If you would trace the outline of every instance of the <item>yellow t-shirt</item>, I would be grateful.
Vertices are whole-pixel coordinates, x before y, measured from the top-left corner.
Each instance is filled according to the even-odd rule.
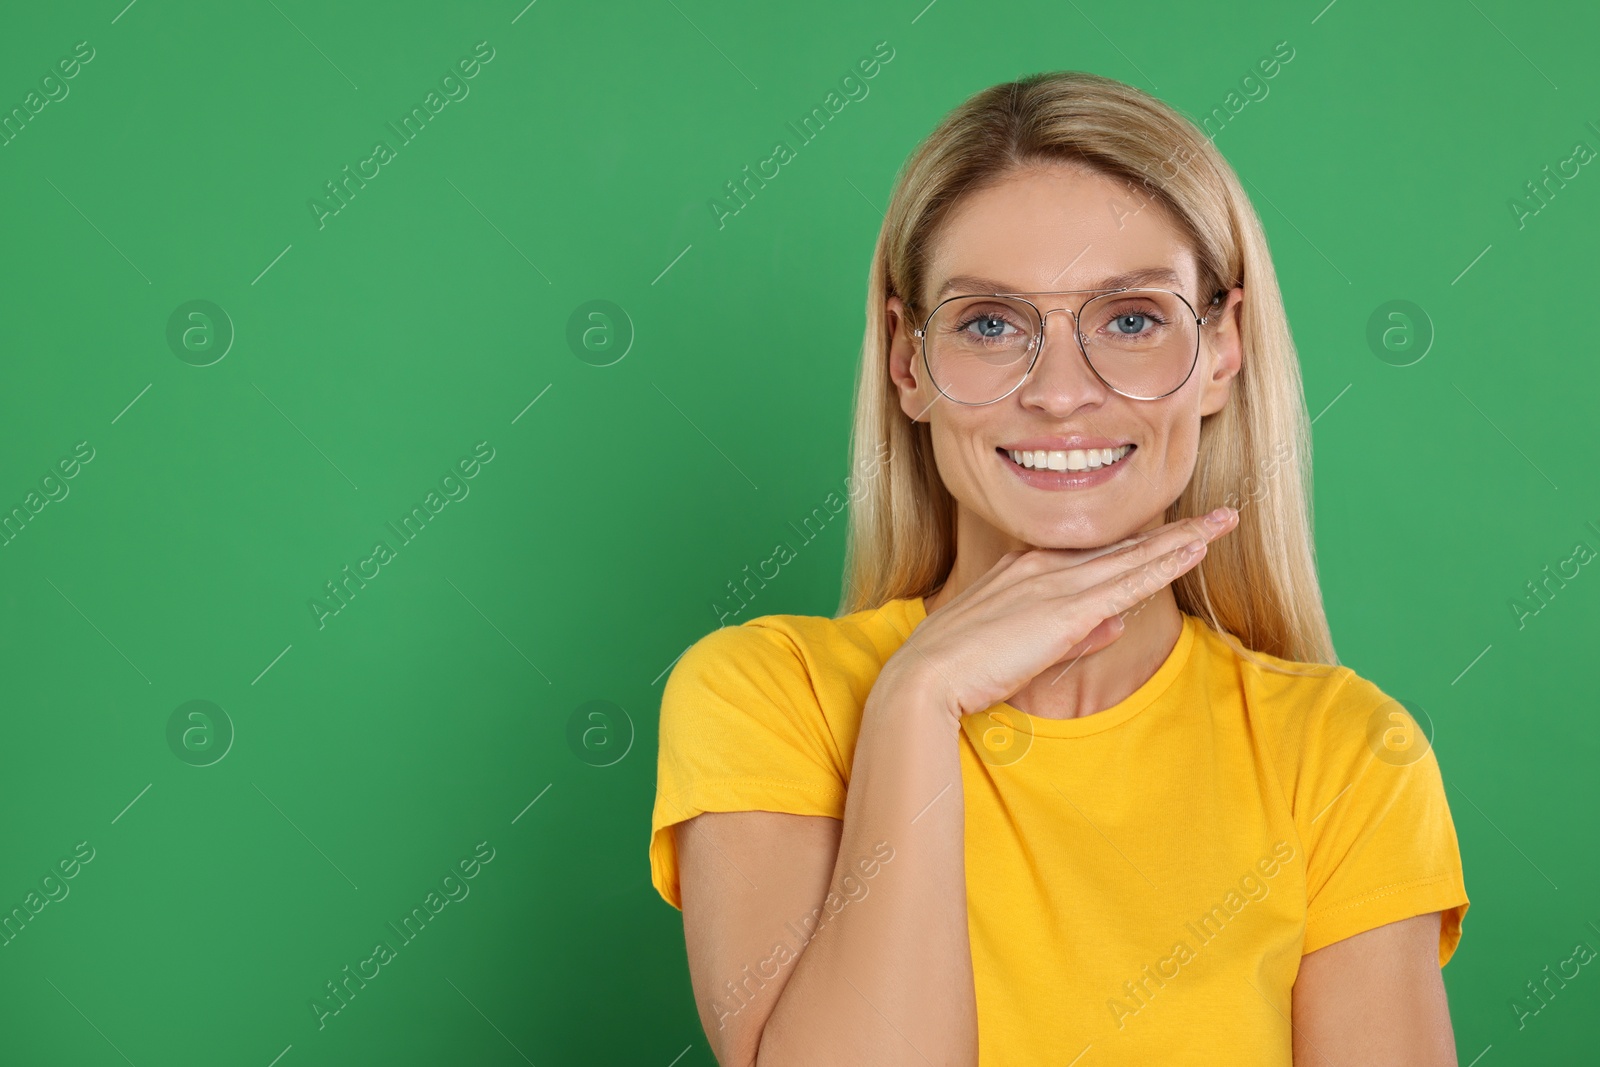
[[[1290,995],[1302,955],[1359,932],[1418,914],[1443,911],[1439,964],[1454,954],[1468,905],[1458,843],[1436,759],[1405,709],[1351,670],[1261,658],[1311,674],[1282,674],[1251,664],[1197,617],[1185,615],[1180,638],[1154,675],[1115,707],[1064,721],[1030,716],[1004,703],[963,718],[960,736],[969,930],[983,1067],[1068,1063],[1090,1048],[1083,1064],[1291,1063]],[[682,908],[672,824],[706,811],[763,810],[842,818],[862,707],[884,662],[926,616],[922,598],[906,598],[840,618],[771,614],[708,633],[680,657],[663,691],[650,857],[653,884],[668,903]],[[804,947],[791,928],[791,951]]]

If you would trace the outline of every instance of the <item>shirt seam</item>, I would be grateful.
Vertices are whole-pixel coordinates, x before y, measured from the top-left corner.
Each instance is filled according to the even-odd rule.
[[[690,785],[690,791],[704,785],[727,783],[761,783],[794,785],[810,791],[818,791],[816,784],[800,780],[759,776],[725,776],[712,778],[700,778]],[[843,786],[828,787],[836,792],[844,792]]]
[[[1308,835],[1301,825],[1301,815],[1283,777],[1281,762],[1284,756],[1281,734],[1276,740],[1268,770],[1274,779],[1298,844],[1306,858],[1308,874],[1311,850],[1308,844]],[[1337,701],[1344,688],[1354,679],[1364,677],[1345,664],[1336,664],[1334,668],[1340,679],[1318,710],[1323,713]],[[1307,747],[1310,742],[1310,730],[1302,728],[1299,738],[1298,750],[1294,755],[1295,780],[1298,785],[1308,771]],[[1370,755],[1347,789],[1354,788],[1375,760],[1375,756]],[[1362,898],[1351,904],[1339,904],[1333,911],[1356,906],[1366,900],[1379,898]],[[1382,702],[1362,714],[1369,716]],[[1304,721],[1301,727],[1310,727],[1315,725]]]
[[[826,799],[830,800],[848,796],[844,786],[837,786],[820,788],[814,784],[792,779],[741,776],[698,779],[683,790],[675,794],[675,798],[692,799],[706,786],[747,784],[791,786],[810,797],[820,800]],[[669,800],[674,810],[686,810],[705,811],[690,803],[680,803]],[[694,817],[688,816],[683,818],[676,818],[662,827]]]
[[[808,740],[815,741],[820,748],[815,754],[837,767],[844,762],[842,742],[835,730],[833,720],[822,704],[809,645],[805,643],[792,620],[798,616],[768,614],[747,620],[739,625],[772,640],[775,646],[783,649],[795,667],[808,692],[810,702],[807,707],[791,706],[784,709],[788,718],[806,732]],[[731,782],[739,780],[785,782],[781,779],[752,779],[723,779]],[[804,782],[790,781],[786,784],[806,786]]]
[[[1443,873],[1392,884],[1376,891],[1315,912],[1308,911],[1307,920],[1309,924],[1315,921],[1323,921],[1338,914],[1397,894],[1409,889],[1421,888],[1444,882],[1451,882],[1457,880],[1456,871],[1448,871]]]

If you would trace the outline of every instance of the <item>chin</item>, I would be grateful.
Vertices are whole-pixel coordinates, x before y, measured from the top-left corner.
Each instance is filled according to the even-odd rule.
[[[1016,539],[1032,546],[1057,549],[1091,549],[1113,543],[1134,535],[1140,525],[1120,517],[1100,516],[1079,516],[1064,521],[1044,522],[1013,532]]]

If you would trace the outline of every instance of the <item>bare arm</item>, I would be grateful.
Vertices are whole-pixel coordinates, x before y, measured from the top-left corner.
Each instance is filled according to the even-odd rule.
[[[913,681],[880,677],[863,711],[843,820],[765,812],[706,813],[678,826],[680,877],[691,977],[704,1026],[724,1067],[853,1064],[975,1065],[977,1061],[976,1005],[967,929],[964,852],[964,811],[955,720]],[[776,951],[781,940],[800,955]]]
[[[1438,955],[1441,913],[1435,912],[1380,926],[1326,946],[1303,957],[1292,995],[1293,1063],[1298,1067],[1453,1067],[1458,1061]]]

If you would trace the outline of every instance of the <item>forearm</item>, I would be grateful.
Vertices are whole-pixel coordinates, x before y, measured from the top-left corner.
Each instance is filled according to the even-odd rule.
[[[870,1063],[970,1067],[977,1063],[977,1022],[965,892],[964,813],[957,721],[915,679],[881,679],[866,703],[852,766],[839,849],[829,889],[849,902],[833,915],[824,905],[820,928],[806,945],[763,1031],[756,1067],[780,1067]],[[893,856],[865,883],[857,863],[887,843]],[[840,886],[851,875],[868,890],[851,900]]]

